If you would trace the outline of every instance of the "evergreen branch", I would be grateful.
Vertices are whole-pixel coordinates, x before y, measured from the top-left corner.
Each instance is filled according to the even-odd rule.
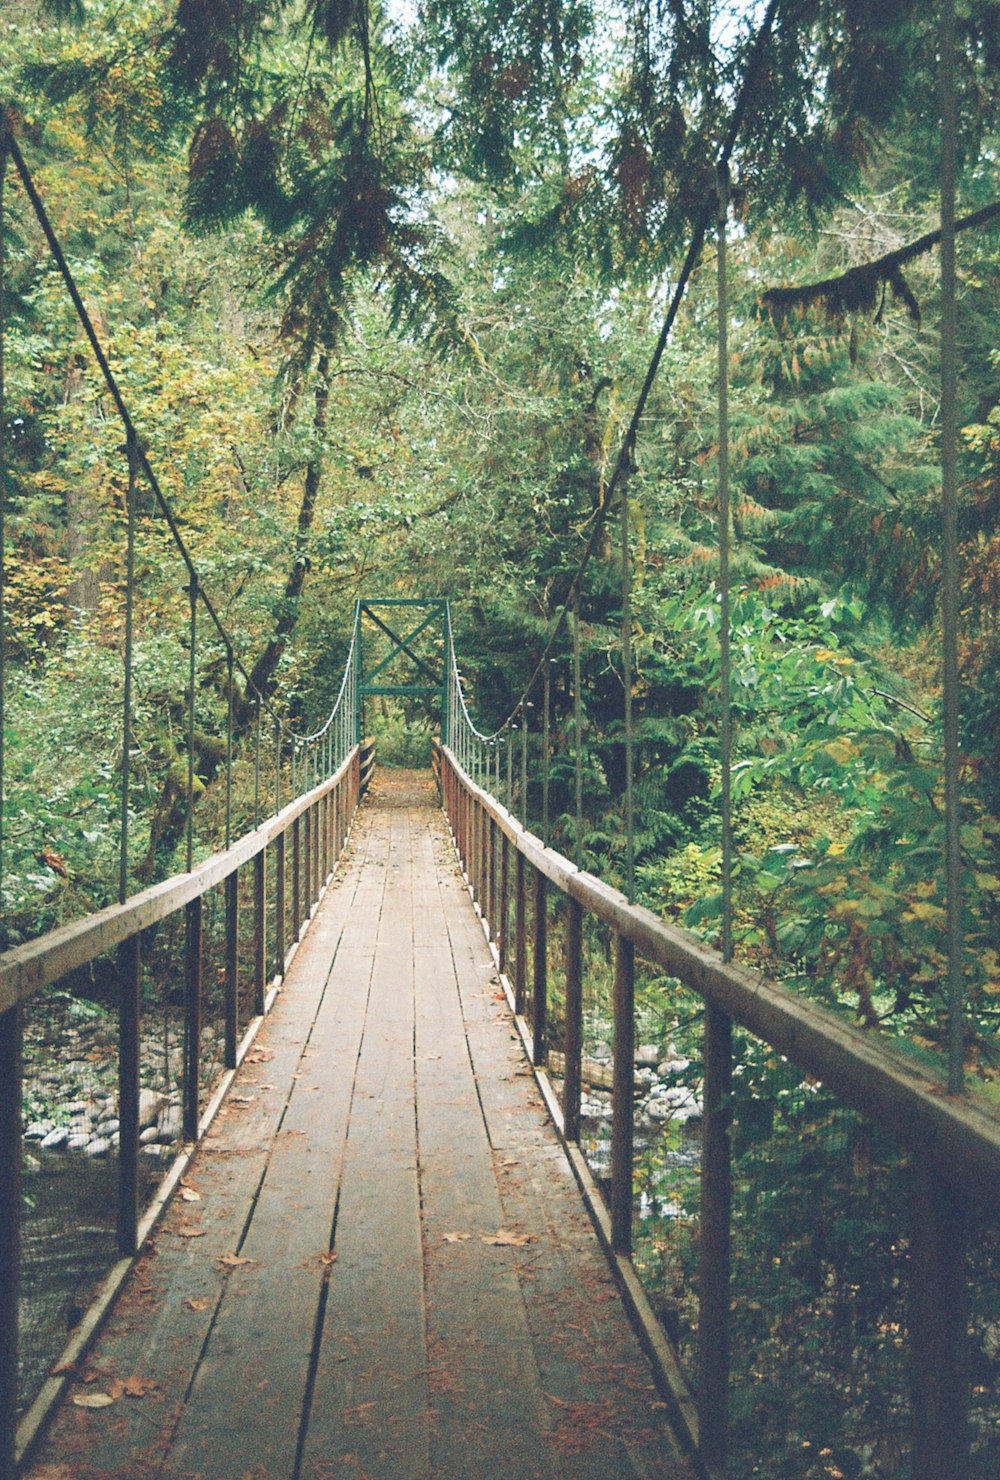
[[[856,266],[841,274],[811,284],[768,289],[762,294],[761,305],[786,319],[793,309],[821,304],[830,318],[842,318],[851,313],[875,311],[877,321],[881,319],[882,306],[878,299],[887,286],[892,288],[894,295],[905,303],[912,319],[919,325],[921,308],[901,272],[904,266],[930,250],[941,240],[940,228],[926,233],[912,242],[867,263]],[[960,231],[991,223],[1000,218],[1000,200],[955,221],[955,230]]]

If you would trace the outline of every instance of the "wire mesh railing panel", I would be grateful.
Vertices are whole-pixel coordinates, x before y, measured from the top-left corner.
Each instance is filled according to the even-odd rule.
[[[701,1155],[703,1003],[699,997],[649,964],[640,961],[637,968],[634,1133],[633,1260],[649,1296],[652,1308],[672,1345],[691,1389],[696,1385],[697,1359],[698,1221]]]
[[[583,922],[582,963],[582,1047],[580,1145],[592,1173],[606,1197],[610,1183],[612,1097],[613,1017],[613,981],[614,975],[613,938],[606,924],[587,914]]]
[[[972,1480],[990,1480],[1000,1473],[1000,1222],[983,1209],[974,1205],[971,1213],[968,1252],[970,1331],[970,1361],[972,1457],[970,1475]]]
[[[204,895],[203,909],[202,963],[201,1054],[199,1066],[200,1100],[205,1106],[225,1068],[226,978],[226,910],[225,885],[219,885]]]
[[[834,1465],[845,1473],[897,1480],[909,1475],[908,1278],[909,1225],[907,1164],[894,1142],[757,1041],[738,1041],[733,1083],[732,1350],[732,1464],[734,1477],[772,1475],[781,1480],[820,1480]]]
[[[85,1313],[95,1290],[117,1260],[118,1166],[118,958],[111,954],[97,958],[89,967],[36,994],[24,1009],[24,1040],[22,1192],[23,1202],[18,1403],[20,1412],[30,1406],[71,1333]],[[142,1079],[141,1105],[154,1119],[161,1099],[147,1072]],[[142,1178],[144,1191],[156,1174]]]

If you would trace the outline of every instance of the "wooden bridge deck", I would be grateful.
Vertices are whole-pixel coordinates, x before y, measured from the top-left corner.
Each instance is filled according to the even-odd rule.
[[[328,891],[290,970],[288,982],[187,1177],[28,1472],[33,1479],[208,1480],[459,1477],[686,1480],[690,1473],[669,1436],[646,1363],[624,1313],[552,1127],[546,1121],[427,780],[381,780],[360,814],[338,886]],[[95,1410],[71,1401],[97,1392],[116,1400]]]

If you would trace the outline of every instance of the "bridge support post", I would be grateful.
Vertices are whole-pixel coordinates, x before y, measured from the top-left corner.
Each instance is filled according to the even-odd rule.
[[[583,908],[574,898],[567,898],[565,1012],[565,1027],[564,1050],[565,1062],[563,1094],[564,1133],[567,1140],[579,1143],[580,1127],[582,1038],[582,954]]]
[[[22,1106],[22,1009],[16,1005],[0,1015],[0,1480],[16,1480],[16,1426],[18,1386],[18,1346],[21,1230]]]
[[[185,907],[185,1020],[183,1104],[183,1133],[186,1141],[195,1141],[198,1135],[200,1100],[200,1068],[202,1012],[203,898],[198,896]]]
[[[617,934],[615,964],[611,1152],[611,1206],[612,1248],[615,1253],[629,1255],[632,1251],[634,1132],[635,1029],[634,1024],[634,944],[622,936]]]
[[[137,1245],[137,1204],[138,1192],[140,1041],[141,959],[140,937],[136,935],[123,942],[118,951],[119,1015],[119,1073],[118,1110],[119,1126],[117,1239],[119,1252],[124,1256],[134,1255]]]
[[[235,870],[225,880],[226,947],[225,978],[225,1068],[236,1069],[238,1033],[238,987],[239,871]]]
[[[966,1287],[967,1195],[915,1158],[912,1170],[911,1198],[910,1321],[913,1450],[912,1469],[914,1480],[965,1480],[969,1472],[968,1375]]]
[[[704,1101],[700,1211],[698,1398],[700,1456],[707,1465],[723,1469],[726,1463],[728,1419],[730,1296],[731,1185],[731,1151],[732,1025],[729,1017],[711,1004],[705,1004]]]
[[[547,881],[545,875],[536,868],[534,883],[534,940],[532,1026],[533,1030],[532,1061],[536,1066],[544,1063],[547,1047]]]

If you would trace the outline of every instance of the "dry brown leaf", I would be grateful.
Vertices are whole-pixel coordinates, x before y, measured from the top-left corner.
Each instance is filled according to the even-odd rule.
[[[205,1235],[206,1230],[202,1228],[198,1228],[186,1225],[181,1225],[176,1230],[177,1236],[189,1239],[197,1238]]]
[[[338,1256],[336,1251],[331,1250],[319,1256],[320,1263],[325,1266],[331,1265],[337,1260]]]
[[[181,1196],[183,1201],[188,1202],[197,1202],[201,1201],[201,1194],[189,1185],[181,1184]]]
[[[58,1365],[50,1369],[50,1376],[55,1377],[63,1375],[75,1375],[78,1370],[77,1362],[69,1361]]]
[[[183,1303],[190,1309],[196,1311],[203,1311],[209,1308],[211,1303],[208,1298],[198,1297],[190,1297]]]
[[[219,1258],[217,1262],[220,1267],[231,1268],[256,1263],[253,1259],[235,1254],[225,1254]]]
[[[522,1247],[534,1242],[534,1235],[527,1233],[520,1233],[500,1228],[495,1235],[481,1235],[481,1241],[489,1246],[508,1247]]]
[[[156,1389],[157,1385],[154,1379],[133,1375],[122,1381],[121,1386],[126,1397],[135,1398],[142,1398]]]
[[[442,1241],[450,1244],[471,1240],[471,1234],[467,1232],[450,1232],[442,1235]]]
[[[80,1394],[74,1394],[72,1400],[73,1404],[80,1407],[90,1409],[98,1409],[112,1405],[115,1400],[110,1394],[98,1391]]]
[[[242,1106],[249,1105],[255,1102],[256,1096],[252,1095],[229,1095],[229,1103],[233,1105],[238,1105]]]

